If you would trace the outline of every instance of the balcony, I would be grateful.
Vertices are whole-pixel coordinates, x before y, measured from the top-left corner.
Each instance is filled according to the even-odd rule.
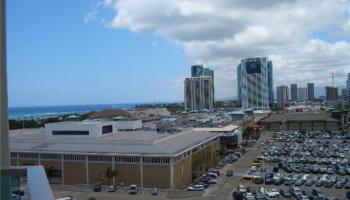
[[[18,200],[26,199],[35,200],[39,200],[43,199],[48,200],[55,200],[44,169],[42,166],[30,166],[26,167],[11,167],[8,169],[0,169],[1,191],[1,199]],[[25,190],[26,187],[26,192],[24,192]]]

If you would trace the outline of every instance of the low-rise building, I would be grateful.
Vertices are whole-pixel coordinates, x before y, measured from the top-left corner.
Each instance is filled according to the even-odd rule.
[[[54,137],[45,135],[45,132],[60,130],[70,131],[74,129],[59,129],[58,124],[46,125],[48,130],[42,129],[24,129],[11,131],[9,139],[9,148],[11,155],[11,166],[42,165],[48,172],[48,177],[51,183],[62,184],[92,184],[99,182],[106,184],[126,185],[135,184],[139,187],[153,187],[155,186],[166,189],[182,189],[190,185],[194,175],[199,175],[207,168],[215,165],[219,159],[220,141],[218,133],[195,131],[189,131],[173,134],[158,133],[150,131],[133,131],[132,133],[113,129],[113,133],[108,134],[104,134],[99,137],[90,137],[84,134],[77,137],[68,137],[61,135]],[[105,175],[107,170],[115,170],[118,174],[109,180]]]
[[[324,131],[327,130],[339,130],[340,126],[339,120],[333,118],[327,113],[319,112],[321,113],[291,113],[273,114],[266,118],[262,119],[257,123],[264,126],[265,130],[277,131],[284,130],[308,130],[313,131],[320,130]]]

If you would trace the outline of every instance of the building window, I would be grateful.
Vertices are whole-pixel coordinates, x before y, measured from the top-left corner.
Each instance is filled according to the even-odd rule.
[[[56,130],[52,131],[52,135],[89,135],[89,131],[56,131],[58,130],[54,131]]]
[[[81,161],[85,160],[85,156],[83,155],[64,155],[64,160],[73,161]]]
[[[12,158],[17,158],[17,153],[11,153],[10,156]]]
[[[112,158],[113,157],[107,156],[89,156],[88,159],[89,161],[100,162],[111,162]]]
[[[38,154],[30,153],[19,153],[19,158],[24,159],[38,159]]]
[[[143,159],[143,163],[150,164],[169,164],[170,159],[169,158],[157,157],[144,157]]]
[[[133,157],[121,156],[117,156],[116,158],[116,162],[119,163],[138,163],[140,162],[140,158],[138,157]]]
[[[103,126],[102,129],[102,134],[112,133],[113,131],[113,126],[111,125],[105,125],[107,126]]]
[[[57,154],[41,154],[40,157],[42,160],[60,160],[61,159],[61,155]]]

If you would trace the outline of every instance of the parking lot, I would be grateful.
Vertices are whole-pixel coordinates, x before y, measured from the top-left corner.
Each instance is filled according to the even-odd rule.
[[[247,172],[252,178],[247,177],[241,184],[253,191],[259,190],[257,188],[263,187],[268,191],[276,191],[279,193],[282,189],[284,193],[289,193],[293,194],[295,189],[299,191],[289,199],[346,199],[346,194],[350,187],[350,183],[348,180],[350,174],[349,161],[349,146],[346,141],[350,136],[348,133],[333,132],[331,133],[317,132],[306,132],[302,133],[296,132],[286,132],[282,133],[277,133],[275,139],[268,140],[262,144],[265,150],[259,157],[262,168],[252,168]],[[279,194],[276,198],[280,198],[287,199],[287,197]]]

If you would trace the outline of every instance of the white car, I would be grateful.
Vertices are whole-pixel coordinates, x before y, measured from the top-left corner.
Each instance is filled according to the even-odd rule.
[[[208,183],[211,184],[217,184],[217,179],[209,179]]]
[[[189,187],[188,186],[188,191],[204,191],[205,189],[206,188],[202,185],[193,185]]]

